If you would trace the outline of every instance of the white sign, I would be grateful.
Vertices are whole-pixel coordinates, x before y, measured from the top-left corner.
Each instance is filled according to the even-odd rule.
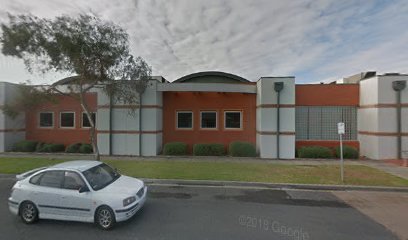
[[[337,125],[338,129],[338,134],[345,134],[345,124],[343,122],[339,122]]]

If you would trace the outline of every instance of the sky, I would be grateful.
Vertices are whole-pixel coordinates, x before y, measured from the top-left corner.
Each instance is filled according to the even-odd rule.
[[[296,83],[312,83],[336,80],[364,71],[376,71],[380,73],[395,72],[408,73],[408,0],[219,0],[74,0],[0,0],[0,23],[8,23],[8,14],[32,14],[40,17],[51,18],[62,15],[76,16],[80,14],[91,14],[119,25],[128,32],[130,44],[133,55],[142,57],[153,69],[153,75],[159,75],[171,81],[191,73],[203,71],[224,71],[241,76],[251,81],[268,76],[296,76]],[[70,75],[66,73],[29,74],[21,60],[5,56],[0,53],[0,81],[20,83],[28,80],[37,84],[47,84]]]

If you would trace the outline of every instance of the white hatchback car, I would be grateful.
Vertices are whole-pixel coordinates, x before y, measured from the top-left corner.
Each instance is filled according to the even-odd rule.
[[[16,184],[12,187],[11,196],[8,201],[10,211],[15,214],[20,216],[23,222],[28,223],[33,223],[39,219],[50,219],[74,221],[89,222],[95,222],[103,229],[109,229],[117,222],[124,221],[132,217],[144,204],[146,200],[147,188],[143,181],[133,178],[121,175],[115,170],[103,162],[95,161],[69,161],[49,167],[37,169],[18,175]]]

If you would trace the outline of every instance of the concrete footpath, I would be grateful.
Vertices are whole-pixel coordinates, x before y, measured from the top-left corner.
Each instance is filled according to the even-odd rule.
[[[386,193],[382,192],[352,191],[336,191],[331,193],[337,197],[367,216],[384,226],[398,236],[401,240],[408,240],[408,193],[400,193],[390,192]]]

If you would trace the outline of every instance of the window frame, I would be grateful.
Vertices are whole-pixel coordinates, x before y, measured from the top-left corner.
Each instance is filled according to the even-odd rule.
[[[76,112],[74,111],[63,111],[59,112],[59,128],[66,129],[75,129],[76,123]],[[62,114],[64,114],[65,113],[73,113],[73,126],[71,127],[62,126]]]
[[[62,187],[61,188],[65,190],[77,191],[80,189],[74,189],[66,188],[65,185],[65,181],[66,173],[72,173],[77,175],[82,182],[82,184],[81,188],[84,187],[88,187],[87,184],[82,176],[82,175],[75,171],[69,170],[65,170],[64,172],[64,176],[62,184]]]
[[[39,183],[41,180],[41,179],[47,171],[43,171],[41,172],[40,172],[31,176],[30,175],[29,183],[33,185],[40,186]],[[37,181],[35,182],[34,183],[33,178],[35,178],[38,177]]]
[[[42,175],[39,180],[38,183],[39,184],[34,184],[34,185],[47,188],[61,189],[65,189],[63,187],[64,177],[65,179],[64,173],[65,175],[64,171],[65,172],[64,170],[48,170],[40,173],[42,173]],[[41,182],[46,174],[52,172],[63,172],[63,178],[61,180],[59,187],[57,187],[41,185]]]
[[[200,130],[218,130],[218,111],[214,110],[200,110]],[[215,127],[213,128],[202,127],[202,118],[203,120],[202,115],[204,113],[215,113]]]
[[[51,129],[55,127],[55,115],[53,111],[40,111],[38,114],[38,128]],[[46,114],[49,113],[52,115],[52,125],[50,126],[41,126],[41,114]]]
[[[243,111],[241,110],[225,110],[224,113],[224,129],[229,130],[243,130]],[[239,113],[240,115],[240,126],[239,128],[235,128],[227,127],[227,116],[226,118],[227,113]]]
[[[194,128],[194,115],[193,111],[185,110],[176,110],[176,129],[179,130],[193,130]],[[179,116],[178,118],[179,113],[190,113],[191,115],[191,127],[189,128],[180,128],[178,123],[180,122],[178,122]]]
[[[81,128],[85,128],[87,129],[91,128],[91,126],[87,127],[89,126],[84,126],[84,113],[86,118],[86,113],[84,112],[82,112],[81,117]],[[91,112],[91,114],[95,114],[95,122],[94,120],[95,128],[96,128],[97,113],[95,112]]]

